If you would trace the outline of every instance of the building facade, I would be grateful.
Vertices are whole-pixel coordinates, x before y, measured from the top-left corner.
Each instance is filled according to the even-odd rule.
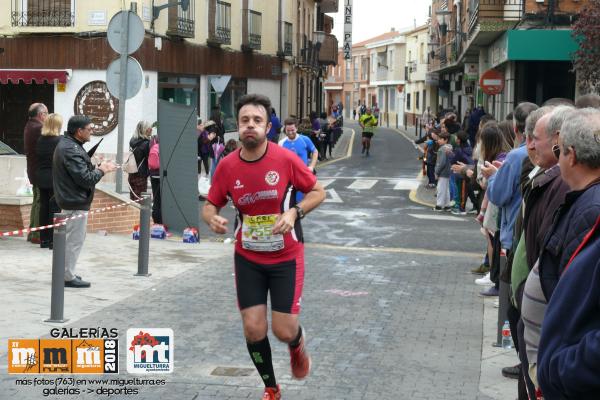
[[[331,33],[334,19],[324,14],[337,12],[338,1],[332,0],[191,0],[185,11],[177,1],[137,0],[126,5],[141,18],[145,33],[141,47],[131,55],[142,67],[142,85],[137,95],[127,101],[126,116],[118,116],[118,102],[107,89],[107,67],[120,56],[108,46],[107,31],[110,20],[121,9],[123,2],[115,0],[100,2],[69,0],[46,2],[42,0],[0,0],[0,7],[11,12],[0,14],[0,48],[5,50],[1,54],[0,89],[0,139],[21,153],[23,149],[22,137],[28,105],[39,100],[48,105],[49,111],[60,113],[66,120],[74,114],[88,114],[93,116],[95,127],[93,143],[105,138],[99,152],[110,154],[117,153],[117,125],[124,122],[127,138],[139,120],[155,121],[157,117],[157,103],[159,99],[195,107],[199,118],[207,119],[216,106],[220,107],[227,130],[236,130],[234,104],[242,94],[257,92],[269,96],[278,114],[303,114],[306,110],[323,108],[322,80],[325,76],[325,66],[337,63],[337,40]],[[167,5],[156,17],[152,7]],[[128,149],[127,143],[123,143],[124,151]]]
[[[418,119],[422,118],[423,114],[428,108],[433,109],[432,105],[435,103],[435,86],[433,89],[426,81],[429,55],[427,49],[429,28],[426,24],[411,31],[405,33],[406,41],[406,63],[405,72],[406,78],[404,109],[406,125],[414,126],[418,124]]]
[[[460,1],[434,0],[432,4],[432,16],[430,24],[429,50],[431,59],[428,80],[438,83],[439,102],[444,108],[453,107],[461,116],[475,105],[482,105],[497,118],[502,119],[520,102],[529,101],[541,104],[548,99],[559,97],[573,99],[576,95],[576,77],[572,70],[571,54],[578,48],[571,35],[571,22],[588,0],[550,0],[543,2],[535,0],[464,0]]]

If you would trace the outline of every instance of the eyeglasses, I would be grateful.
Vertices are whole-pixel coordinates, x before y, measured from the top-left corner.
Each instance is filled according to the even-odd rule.
[[[552,146],[552,151],[554,155],[557,159],[560,157],[560,148],[558,144],[556,144]]]

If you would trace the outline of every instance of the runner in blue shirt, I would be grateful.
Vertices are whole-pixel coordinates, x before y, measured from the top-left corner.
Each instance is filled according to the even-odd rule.
[[[314,174],[316,165],[318,161],[318,152],[312,141],[307,137],[303,135],[299,135],[297,132],[297,120],[294,118],[287,118],[284,122],[284,131],[287,137],[279,141],[279,145],[295,153]],[[298,191],[297,196],[297,201],[301,201],[304,195]]]

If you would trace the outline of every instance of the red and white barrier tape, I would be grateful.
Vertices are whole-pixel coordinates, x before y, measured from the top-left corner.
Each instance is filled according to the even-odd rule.
[[[42,226],[38,227],[28,228],[0,233],[0,237],[13,236],[19,236],[33,232],[54,228],[62,225],[66,225],[67,221],[72,220],[79,218],[82,218],[87,215],[96,214],[115,209],[123,207],[131,204],[138,203],[144,199],[139,197],[138,199],[129,201],[119,204],[111,206],[101,208],[89,211],[85,213],[73,216],[59,221],[54,224]]]

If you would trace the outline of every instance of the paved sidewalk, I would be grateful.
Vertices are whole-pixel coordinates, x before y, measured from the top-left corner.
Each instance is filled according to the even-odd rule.
[[[494,305],[496,298],[484,298],[483,338],[482,347],[480,382],[479,389],[483,399],[487,398],[497,400],[513,399],[517,397],[517,381],[503,377],[501,371],[503,367],[511,366],[519,363],[515,350],[507,350],[493,346],[496,341],[496,331],[498,310]],[[419,187],[411,192],[410,199],[419,204],[434,207],[436,199],[436,188],[427,188],[427,178],[419,171],[417,178],[420,182]],[[414,144],[415,137],[402,130],[395,130],[406,138],[408,142],[422,153],[423,146]],[[473,281],[479,276],[473,275]],[[414,132],[413,126],[409,132]]]
[[[83,289],[65,288],[64,306],[64,317],[68,319],[67,324],[71,324],[89,315],[142,292],[153,291],[165,281],[194,268],[199,269],[213,267],[216,262],[229,263],[232,256],[232,244],[205,242],[198,244],[183,243],[174,238],[167,240],[151,239],[150,246],[149,277],[132,276],[137,272],[138,242],[125,235],[113,235],[103,236],[93,233],[88,233],[77,267],[76,273],[92,283],[91,288]],[[7,338],[35,338],[49,334],[50,328],[63,325],[44,322],[50,315],[52,252],[30,243],[23,238],[9,238],[0,241],[0,249],[3,261],[0,270],[0,302],[2,309],[0,316],[0,343],[6,343]],[[0,346],[0,372],[8,367],[4,357],[8,349],[4,346]]]

